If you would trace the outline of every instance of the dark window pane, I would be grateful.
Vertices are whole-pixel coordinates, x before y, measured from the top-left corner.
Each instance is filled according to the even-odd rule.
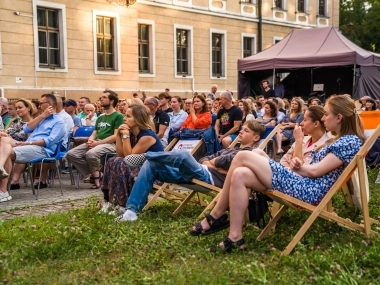
[[[149,71],[149,59],[147,58],[142,58],[141,63],[142,67],[141,65],[142,68],[140,69],[147,72]]]
[[[99,33],[103,34],[103,18],[101,17],[97,17],[96,22],[97,29],[97,33]]]
[[[38,37],[39,43],[39,47],[47,47],[47,41],[46,36],[47,38],[47,33],[43,31],[38,31]]]
[[[38,26],[46,26],[46,16],[45,12],[47,12],[43,9],[38,9],[37,12],[37,18]]]
[[[103,38],[97,38],[97,52],[104,52],[104,42]]]
[[[58,11],[54,10],[49,10],[48,13],[48,27],[53,28],[58,28]]]
[[[60,51],[51,49],[49,50],[50,54],[50,60],[49,64],[54,65],[59,65],[59,52]]]
[[[145,57],[149,57],[149,48],[148,44],[142,44],[141,47],[141,55],[139,56]]]
[[[177,47],[177,60],[180,60],[181,56],[181,48],[179,47]]]
[[[105,67],[108,68],[113,68],[113,55],[111,54],[106,54],[105,59],[106,59],[106,63]]]
[[[42,64],[48,64],[47,55],[47,49],[41,49],[40,47],[39,52],[39,63]]]
[[[188,73],[188,62],[187,61],[183,61],[182,64],[182,72],[184,73]]]
[[[187,51],[187,49],[183,48],[185,49],[182,49],[182,54],[181,52],[182,57],[180,58],[184,59],[187,59],[187,54],[188,56]]]
[[[59,48],[59,42],[58,33],[49,33],[49,47],[52,48]]]
[[[141,25],[141,32],[140,39],[143,40],[148,40],[149,36],[148,26],[146,25]]]
[[[112,53],[113,51],[112,43],[112,39],[105,39],[105,52],[108,53]]]
[[[98,53],[97,56],[98,68],[104,68],[104,55],[102,53]]]

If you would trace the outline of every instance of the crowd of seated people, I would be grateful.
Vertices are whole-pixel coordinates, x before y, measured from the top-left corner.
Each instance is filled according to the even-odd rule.
[[[188,182],[195,178],[223,189],[216,206],[204,220],[196,224],[189,232],[193,235],[205,235],[230,227],[230,234],[220,245],[221,249],[229,251],[233,248],[244,249],[245,245],[242,233],[244,214],[248,201],[248,189],[259,191],[275,189],[312,204],[318,203],[361,146],[364,138],[362,125],[352,100],[344,95],[330,97],[323,108],[318,97],[310,100],[306,109],[303,100],[297,97],[288,102],[280,98],[247,98],[235,101],[230,91],[223,91],[213,99],[201,93],[185,100],[177,96],[170,96],[168,92],[161,93],[156,97],[150,97],[119,100],[118,95],[111,90],[105,90],[96,105],[84,96],[77,102],[71,99],[62,102],[61,97],[44,93],[39,101],[39,112],[34,119],[35,108],[28,100],[20,99],[13,104],[18,117],[5,116],[6,130],[0,133],[0,203],[13,199],[7,190],[8,178],[15,161],[14,174],[10,184],[11,190],[20,189],[19,179],[26,163],[32,159],[53,155],[57,147],[61,146],[68,151],[65,158],[84,177],[91,177],[92,189],[102,189],[104,196],[104,203],[101,212],[109,212],[116,205],[117,221],[134,221],[144,206],[153,184],[156,180],[172,183]],[[213,113],[216,117],[214,129],[223,150],[213,155],[205,157],[198,162],[186,151],[164,152],[169,139],[169,133],[185,129],[206,130],[211,126]],[[280,153],[282,141],[287,140],[292,143],[290,150],[282,156],[280,163],[273,161],[263,151],[254,149],[254,145],[264,133],[266,126],[274,126],[281,123],[282,128],[276,135],[276,144]],[[68,150],[70,145],[63,145],[78,127],[93,126],[94,130],[87,142]],[[47,187],[47,169],[42,169],[39,188]],[[372,109],[377,103],[367,97],[362,110]],[[106,153],[116,153],[115,157],[109,159],[102,169],[101,158]],[[237,137],[240,143],[237,148],[227,148]],[[333,132],[337,136],[329,137],[325,131]],[[228,208],[230,218],[225,214]]]

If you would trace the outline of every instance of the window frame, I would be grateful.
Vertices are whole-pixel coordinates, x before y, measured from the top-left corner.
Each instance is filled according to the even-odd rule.
[[[177,78],[193,78],[193,73],[194,75],[193,69],[194,65],[193,64],[193,26],[182,25],[178,24],[174,24],[173,28],[174,44],[174,77]],[[188,33],[188,50],[187,55],[188,53],[188,73],[186,74],[178,74],[177,71],[177,53],[176,34],[178,29],[182,30],[186,30]]]
[[[273,39],[273,45],[276,44],[276,41],[280,41],[285,37],[274,36]]]
[[[256,54],[257,37],[256,34],[244,33],[242,33],[241,36],[241,58],[244,58],[244,38],[250,38],[254,40],[254,41],[253,45],[251,42],[252,48],[252,55]]]
[[[139,61],[138,64],[138,71],[139,77],[156,77],[156,65],[155,44],[155,22],[151,20],[143,19],[139,18],[138,17],[137,22],[138,25],[142,24],[150,26],[149,41],[150,42],[149,49],[149,54],[150,60],[149,58],[150,68],[150,72],[148,73],[140,73],[139,70]],[[137,51],[137,59],[138,57],[138,49]],[[137,45],[137,48],[139,48],[139,45]],[[138,42],[138,37],[137,40]]]
[[[66,6],[63,4],[59,4],[45,1],[33,0],[33,24],[34,42],[35,64],[35,71],[40,72],[68,72],[68,64],[67,41],[67,37],[66,14]],[[56,67],[46,66],[48,67],[41,67],[40,64],[39,55],[38,24],[37,19],[38,15],[37,11],[38,7],[57,10],[58,12],[59,22],[58,20],[59,27],[58,29],[59,31],[60,65]]]
[[[210,79],[215,80],[223,80],[227,79],[227,44],[226,46],[227,40],[227,32],[226,30],[214,29],[210,29],[210,54],[209,52],[210,60]],[[222,36],[222,72],[221,76],[214,76],[212,70],[212,64],[213,66],[212,57],[212,35],[215,34],[221,34]]]
[[[117,13],[99,10],[92,10],[93,18],[93,35],[94,57],[94,74],[118,75],[120,75],[122,70],[121,65],[121,57],[120,24],[120,15]],[[113,48],[113,52],[114,56],[113,60],[114,68],[112,69],[98,69],[97,45],[97,17],[106,17],[114,19],[113,32],[113,41],[114,39]]]

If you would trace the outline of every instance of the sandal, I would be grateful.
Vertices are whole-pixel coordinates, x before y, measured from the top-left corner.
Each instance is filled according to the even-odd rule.
[[[220,246],[214,245],[209,248],[210,253],[211,252],[215,252],[219,249],[223,251],[224,252],[230,253],[234,250],[237,250],[244,251],[248,249],[245,246],[245,242],[243,238],[235,242],[230,239],[228,237],[223,240],[223,247],[219,245]]]
[[[99,172],[99,176],[97,177],[93,177],[91,174],[88,178],[84,179],[89,181],[87,182],[94,184],[94,180],[96,179],[100,179],[98,180],[101,181],[103,177],[103,176],[102,172]]]
[[[228,228],[230,224],[227,214],[222,215],[220,218],[216,219],[209,214],[207,215],[206,216],[206,220],[210,227],[208,230],[203,230],[203,228],[200,221],[195,224],[195,229],[190,229],[189,234],[195,236],[204,235],[208,235],[222,230]]]

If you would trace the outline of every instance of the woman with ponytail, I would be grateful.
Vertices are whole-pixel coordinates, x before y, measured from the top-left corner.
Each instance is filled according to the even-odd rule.
[[[253,151],[241,151],[233,159],[217,204],[210,214],[214,220],[224,219],[228,208],[230,212],[230,231],[228,236],[220,245],[221,249],[229,251],[234,248],[241,249],[246,248],[242,233],[242,228],[245,221],[245,215],[251,190],[263,192],[274,189],[313,205],[318,204],[323,198],[331,187],[342,173],[345,167],[349,164],[361,147],[364,141],[364,132],[362,124],[355,108],[354,102],[349,95],[333,95],[328,99],[324,108],[324,114],[322,121],[326,129],[336,136],[311,153],[312,159],[311,164],[305,165],[301,159],[297,157],[293,158],[290,163],[290,169]],[[205,218],[201,223],[203,231],[209,230],[210,226]]]

